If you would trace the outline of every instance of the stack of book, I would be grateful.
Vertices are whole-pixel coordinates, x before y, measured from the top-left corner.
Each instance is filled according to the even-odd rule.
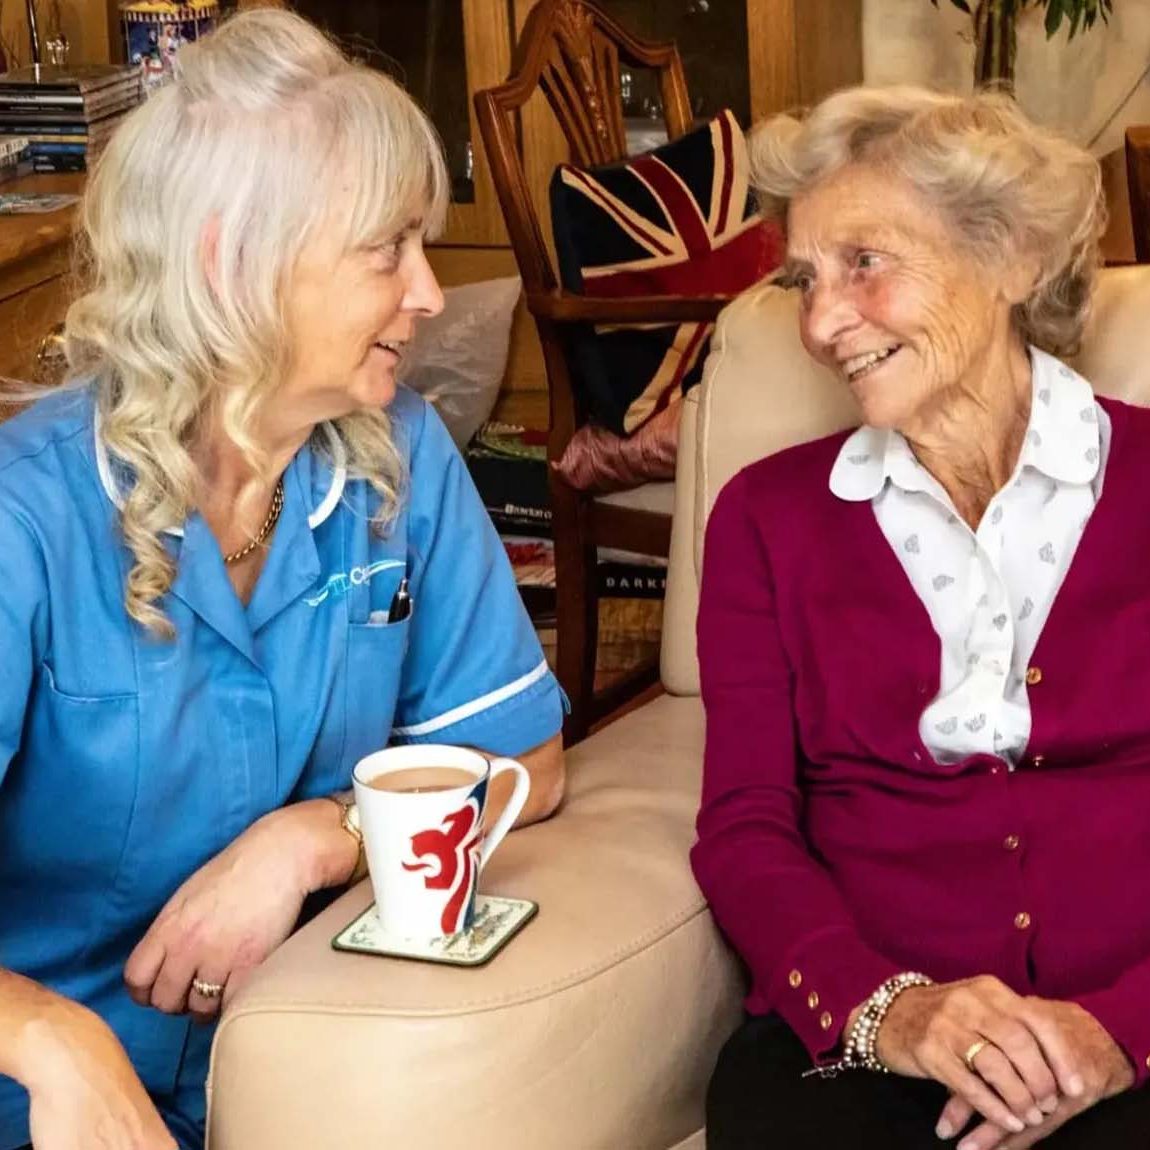
[[[0,136],[0,184],[31,171],[31,162],[28,139],[21,136]]]
[[[485,507],[502,540],[524,599],[533,615],[546,612],[553,600],[555,573],[552,516],[547,476],[546,433],[491,421],[483,426],[469,445],[464,458]],[[665,596],[666,560],[600,548],[597,567],[598,592],[601,597],[625,599],[661,599]]]
[[[13,136],[26,138],[33,170],[45,172],[85,171],[96,158],[123,117],[141,101],[141,77],[138,68],[110,65],[90,65],[63,67],[41,65],[0,73],[0,142]]]
[[[502,423],[488,422],[481,427],[469,445],[464,459],[496,529],[503,535],[550,538],[552,517],[547,472],[546,433]]]

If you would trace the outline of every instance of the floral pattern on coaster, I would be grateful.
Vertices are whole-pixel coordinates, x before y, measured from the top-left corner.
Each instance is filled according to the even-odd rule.
[[[477,895],[475,917],[469,929],[429,942],[406,939],[391,935],[381,928],[373,902],[332,940],[332,947],[338,950],[467,966],[478,966],[488,961],[537,913],[538,905],[529,900],[483,895]]]

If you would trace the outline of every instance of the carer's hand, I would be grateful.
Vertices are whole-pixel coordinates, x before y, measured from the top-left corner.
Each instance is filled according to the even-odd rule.
[[[80,1005],[59,999],[30,1030],[25,1042],[22,1079],[30,1094],[30,1135],[36,1150],[177,1150],[177,1146],[136,1074],[119,1040],[100,1018]]]
[[[1135,1080],[1134,1071],[1126,1055],[1099,1022],[1085,1009],[1073,1003],[1035,998],[1025,998],[1022,1019],[1044,1048],[1056,1038],[1070,1050],[1074,1063],[1068,1091],[1060,1098],[1056,1109],[1037,1127],[1015,1135],[992,1122],[984,1122],[959,1143],[958,1150],[1025,1150],[1046,1138],[1066,1122],[1099,1102],[1129,1088]],[[966,1100],[953,1096],[944,1109],[942,1118],[951,1132],[962,1130],[974,1113]]]
[[[909,1076],[935,1079],[952,1090],[954,1110],[944,1110],[939,1129],[940,1137],[952,1136],[963,1124],[952,1124],[949,1134],[943,1124],[960,1115],[959,1104],[965,1104],[967,1118],[976,1111],[1004,1131],[1019,1134],[1028,1127],[1039,1128],[1056,1109],[1060,1093],[1069,1094],[1074,1075],[1084,1073],[1076,1053],[1057,1028],[1046,1027],[1041,1042],[1028,1022],[1027,1001],[991,975],[904,991],[895,1001],[878,1032],[876,1054],[891,1071]],[[980,1040],[985,1043],[975,1057],[976,1074],[970,1071],[963,1057]]]
[[[314,887],[317,804],[321,818],[350,844],[351,838],[339,829],[333,805],[317,800],[288,807],[265,816],[192,876],[172,896],[127,961],[123,975],[133,1001],[171,1014],[189,1011],[201,1021],[213,1019],[237,989],[245,976],[285,940],[298,918],[305,897]],[[192,988],[193,979],[225,987],[222,997],[209,997]],[[354,864],[354,846],[349,846],[349,871]]]

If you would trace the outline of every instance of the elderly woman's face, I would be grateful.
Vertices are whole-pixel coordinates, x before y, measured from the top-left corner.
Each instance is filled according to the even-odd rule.
[[[977,380],[979,366],[993,350],[996,341],[1010,339],[1010,305],[994,278],[958,247],[955,235],[941,216],[903,178],[861,165],[844,168],[791,203],[788,224],[788,265],[802,293],[801,336],[813,358],[839,372],[858,399],[866,422],[872,426],[904,428],[924,416],[947,392]]]
[[[290,375],[280,393],[281,399],[295,403],[303,416],[312,421],[336,418],[356,410],[378,409],[394,399],[398,366],[419,318],[442,312],[444,298],[423,250],[422,221],[415,219],[382,246],[346,252],[339,226],[341,219],[338,200],[332,205],[331,222],[308,243],[296,265],[285,303],[292,350]]]

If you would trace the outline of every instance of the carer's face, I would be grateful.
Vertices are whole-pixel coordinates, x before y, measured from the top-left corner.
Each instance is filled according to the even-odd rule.
[[[984,269],[959,248],[947,223],[904,178],[872,167],[853,165],[840,170],[791,203],[788,220],[788,266],[802,293],[800,326],[803,343],[813,358],[839,372],[855,395],[868,425],[901,429],[912,426],[949,392],[974,383],[996,340],[1009,338],[1009,305]]]
[[[321,229],[306,246],[295,267],[285,302],[291,350],[291,372],[280,393],[280,400],[293,403],[309,420],[334,419],[357,410],[380,409],[395,397],[397,367],[420,318],[436,315],[443,310],[443,295],[424,252],[421,220],[415,219],[380,246],[348,251],[340,234],[338,201],[332,208],[330,224]]]

